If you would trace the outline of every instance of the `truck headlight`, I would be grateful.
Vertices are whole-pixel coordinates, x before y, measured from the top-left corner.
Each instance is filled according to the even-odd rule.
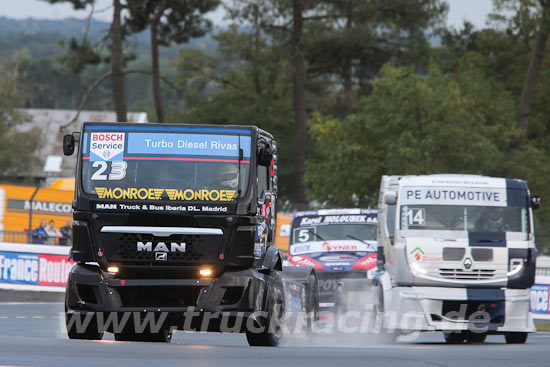
[[[201,277],[210,277],[212,274],[212,270],[209,268],[203,268],[199,270],[199,273]]]
[[[509,266],[509,270],[507,274],[508,277],[516,275],[522,271],[524,266],[524,260],[521,258],[511,258],[510,261]]]

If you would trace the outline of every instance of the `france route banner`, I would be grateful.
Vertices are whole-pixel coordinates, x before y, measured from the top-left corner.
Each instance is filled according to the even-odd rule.
[[[532,314],[534,319],[539,319],[550,320],[550,307],[549,303],[550,299],[550,284],[535,284],[531,289],[531,300],[530,305]]]
[[[75,263],[68,259],[70,247],[6,243],[0,242],[0,289],[38,291],[64,292],[67,277],[72,267]]]

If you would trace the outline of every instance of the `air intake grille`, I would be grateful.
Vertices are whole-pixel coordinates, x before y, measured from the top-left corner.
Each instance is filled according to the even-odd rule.
[[[471,251],[472,256],[475,261],[483,261],[488,262],[493,261],[493,250],[491,249],[477,248],[472,248]]]
[[[158,237],[148,234],[124,233],[104,233],[101,237],[107,260],[111,262],[115,262],[123,264],[134,265],[149,263],[160,265],[192,265],[212,261],[217,255],[220,244],[221,236],[189,235],[172,235],[168,237]],[[158,243],[163,242],[169,249],[172,242],[179,244],[185,243],[185,252],[173,251],[175,252],[168,252],[167,257],[162,261],[158,261],[154,251],[137,251],[137,246],[138,242],[146,243],[151,241],[151,247],[153,250]]]
[[[465,252],[465,248],[460,248],[446,247],[444,248],[443,249],[443,260],[446,261],[459,261],[463,259]]]
[[[477,280],[492,279],[495,274],[495,270],[491,269],[479,269],[467,270],[460,269],[440,268],[439,273],[440,277],[448,279],[467,280]]]

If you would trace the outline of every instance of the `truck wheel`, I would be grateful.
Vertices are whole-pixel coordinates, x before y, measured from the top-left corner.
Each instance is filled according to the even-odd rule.
[[[463,331],[459,331],[461,332],[444,332],[444,336],[446,343],[451,344],[462,344],[464,341],[466,337],[466,333]]]
[[[86,318],[86,314],[76,313],[70,313],[66,312],[65,314],[67,333],[69,339],[94,340],[102,340],[104,333],[99,331],[97,320],[96,316]],[[89,318],[89,321],[87,325],[85,324]]]
[[[480,333],[474,333],[470,331],[466,333],[466,343],[473,344],[477,344],[484,343],[485,340],[487,336],[487,333],[484,332]]]
[[[316,277],[313,273],[309,277],[308,282],[306,286],[306,305],[305,309],[307,317],[307,327],[305,335],[306,339],[305,346],[312,346],[315,344],[316,336],[314,329],[315,325],[319,320],[319,295],[318,282]]]
[[[306,289],[306,311],[308,315],[308,333],[311,334],[313,333],[314,324],[319,321],[319,294],[318,283],[317,279],[315,275],[311,274],[308,281]]]
[[[168,328],[161,328],[158,332],[154,333],[150,332],[136,333],[130,326],[128,328],[119,333],[114,333],[115,340],[120,341],[146,342],[167,343],[171,343],[172,331]]]
[[[277,346],[282,338],[285,308],[284,287],[279,275],[274,273],[275,278],[268,291],[267,306],[267,316],[261,332],[254,332],[254,330],[246,330],[246,334],[247,340],[250,346]]]
[[[334,307],[335,315],[335,319],[337,320],[343,315],[347,312],[347,301],[345,293],[341,284],[339,284],[335,292],[335,309]]]
[[[523,344],[527,341],[528,333],[524,332],[510,332],[505,334],[505,339],[506,343],[511,344]]]

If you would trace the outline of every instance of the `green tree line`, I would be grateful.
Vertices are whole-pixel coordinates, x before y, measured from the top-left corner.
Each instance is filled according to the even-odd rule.
[[[150,120],[183,123],[255,124],[276,134],[280,149],[280,195],[286,209],[340,206],[375,206],[381,174],[467,173],[526,179],[533,193],[542,196],[543,206],[536,214],[538,248],[550,250],[550,208],[543,205],[550,191],[545,182],[550,172],[549,155],[550,122],[545,90],[550,89],[549,59],[547,49],[550,14],[550,0],[494,0],[494,9],[485,28],[477,29],[467,22],[458,29],[445,27],[448,4],[443,0],[258,0],[188,1],[151,0],[137,1],[113,0],[111,27],[102,40],[93,41],[80,36],[64,41],[65,55],[41,59],[44,68],[57,69],[57,75],[30,68],[17,79],[29,107],[54,107],[49,99],[37,100],[34,92],[72,79],[71,85],[59,87],[57,92],[72,100],[72,106],[96,106],[117,111],[118,121],[123,121],[129,105],[142,107],[150,113]],[[146,30],[150,33],[149,58],[137,65],[131,50],[132,34]],[[205,16],[219,6],[224,7],[228,25],[219,28]],[[187,41],[208,34],[214,43],[210,49],[185,47]],[[94,0],[46,0],[52,3],[64,1],[93,12]],[[162,59],[162,48],[180,46],[178,58]],[[102,81],[95,90],[88,89],[98,80]]]

